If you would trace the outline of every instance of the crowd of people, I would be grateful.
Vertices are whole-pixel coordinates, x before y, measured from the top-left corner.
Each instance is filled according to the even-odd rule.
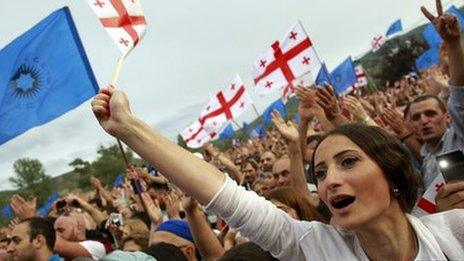
[[[437,17],[423,8],[422,12],[434,25],[444,41],[440,54],[440,66],[406,76],[393,83],[387,83],[384,90],[367,94],[364,89],[356,89],[349,95],[337,96],[331,86],[296,87],[300,122],[286,121],[275,111],[272,115],[273,126],[263,138],[254,138],[221,151],[211,143],[206,144],[202,153],[193,154],[173,143],[131,113],[126,95],[110,86],[99,93],[92,102],[92,110],[103,129],[129,146],[148,163],[148,167],[128,166],[124,184],[119,187],[106,186],[94,176],[90,181],[94,191],[68,195],[55,202],[49,216],[37,217],[36,202],[16,195],[10,198],[15,217],[8,226],[0,230],[0,260],[276,260],[464,260],[464,172],[461,181],[448,182],[440,187],[435,199],[437,214],[426,214],[418,210],[417,202],[440,173],[436,157],[446,152],[464,149],[464,56],[459,25],[455,17],[443,13],[441,3],[437,0]]]

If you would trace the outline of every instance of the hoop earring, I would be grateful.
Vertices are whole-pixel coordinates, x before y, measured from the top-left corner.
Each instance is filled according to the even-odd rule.
[[[393,188],[393,193],[394,197],[398,197],[400,194],[400,193],[399,189],[395,188]]]

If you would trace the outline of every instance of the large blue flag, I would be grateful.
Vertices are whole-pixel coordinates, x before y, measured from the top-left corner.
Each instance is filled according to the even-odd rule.
[[[415,61],[417,69],[420,70],[428,68],[434,65],[439,65],[439,49],[437,48],[430,48],[430,49],[420,55]]]
[[[354,85],[357,81],[357,79],[353,64],[350,56],[347,58],[331,72],[330,77],[332,81],[332,84],[334,88],[337,93],[341,93],[347,90],[350,86]]]
[[[42,207],[37,210],[37,214],[42,217],[47,215],[50,211],[52,207],[54,202],[59,199],[59,195],[58,192],[53,192],[48,198],[47,200]]]
[[[68,8],[65,7],[54,12],[2,49],[0,55],[0,145],[33,127],[44,124],[56,118],[74,108],[96,94],[98,90],[98,85],[95,78]]]
[[[424,29],[422,33],[422,34],[424,38],[428,44],[430,48],[438,48],[441,44],[443,40],[441,38],[438,33],[437,33],[433,24],[429,23]]]
[[[323,86],[326,84],[331,84],[331,82],[330,75],[325,64],[326,63],[323,63],[318,73],[315,81],[317,85]]]
[[[386,33],[386,35],[387,37],[391,35],[401,31],[403,30],[401,20],[399,19],[392,24],[391,24]]]
[[[280,98],[279,99],[271,104],[263,113],[262,118],[263,116],[263,121],[265,125],[269,125],[272,124],[272,118],[271,114],[273,110],[277,110],[283,118],[284,117],[286,116],[286,109],[284,104]]]
[[[220,140],[221,139],[225,139],[232,138],[234,135],[234,131],[232,125],[229,123],[219,135]]]
[[[12,218],[14,215],[14,213],[10,205],[8,204],[6,204],[2,209],[2,216],[8,219]]]

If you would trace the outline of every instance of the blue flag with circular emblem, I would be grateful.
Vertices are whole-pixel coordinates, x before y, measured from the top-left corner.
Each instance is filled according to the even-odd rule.
[[[14,40],[0,51],[0,145],[32,128],[46,123],[73,109],[96,94],[99,88],[68,8],[64,7],[52,13],[29,30]]]

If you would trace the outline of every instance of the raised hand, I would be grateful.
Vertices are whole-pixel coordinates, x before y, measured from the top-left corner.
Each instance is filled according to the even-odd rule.
[[[92,186],[97,189],[101,188],[102,186],[103,188],[101,181],[97,178],[93,176],[91,176],[89,181]]]
[[[343,101],[352,114],[353,114],[357,121],[364,123],[369,119],[369,117],[363,106],[357,98],[353,96],[346,96]]]
[[[153,223],[157,225],[163,222],[163,217],[159,204],[158,200],[153,200],[147,192],[143,192],[142,194],[141,192],[141,198],[144,203],[146,207],[147,213],[148,214],[151,221]]]
[[[25,199],[18,195],[13,195],[10,200],[10,205],[12,209],[15,214],[15,216],[22,220],[23,219],[33,217],[36,215],[36,199],[35,197],[29,200],[25,200]]]
[[[296,95],[299,101],[298,112],[301,118],[301,120],[309,120],[315,117],[325,116],[324,114],[324,110],[319,105],[316,100],[316,95],[314,91],[315,90],[310,90],[309,88],[298,86],[296,89]]]
[[[300,141],[299,140],[299,136],[298,129],[293,121],[288,121],[287,124],[284,120],[276,110],[275,109],[272,113],[272,120],[276,128],[287,141],[296,142]]]
[[[391,108],[387,108],[384,112],[382,116],[383,119],[388,126],[390,126],[396,135],[396,136],[400,138],[403,137],[409,133],[411,128],[405,122],[402,116],[396,110]]]
[[[326,115],[327,119],[332,120],[336,118],[340,113],[340,107],[337,100],[333,87],[329,85],[325,86],[327,87],[321,88],[317,88],[316,90],[317,102],[323,109]]]
[[[198,209],[198,202],[192,197],[188,196],[184,196],[182,199],[182,206],[185,212],[186,211],[187,213],[191,213],[197,209]]]
[[[100,90],[99,94],[95,96],[91,103],[92,110],[100,124],[104,130],[113,136],[117,137],[123,131],[122,124],[126,122],[130,117],[131,113],[130,109],[129,102],[124,92],[115,90],[113,86],[110,85],[108,88]]]
[[[452,15],[443,12],[443,8],[440,0],[436,0],[437,16],[432,15],[423,5],[421,8],[422,13],[433,23],[437,31],[443,40],[448,42],[459,41],[460,37],[460,31],[459,24],[457,18]]]

